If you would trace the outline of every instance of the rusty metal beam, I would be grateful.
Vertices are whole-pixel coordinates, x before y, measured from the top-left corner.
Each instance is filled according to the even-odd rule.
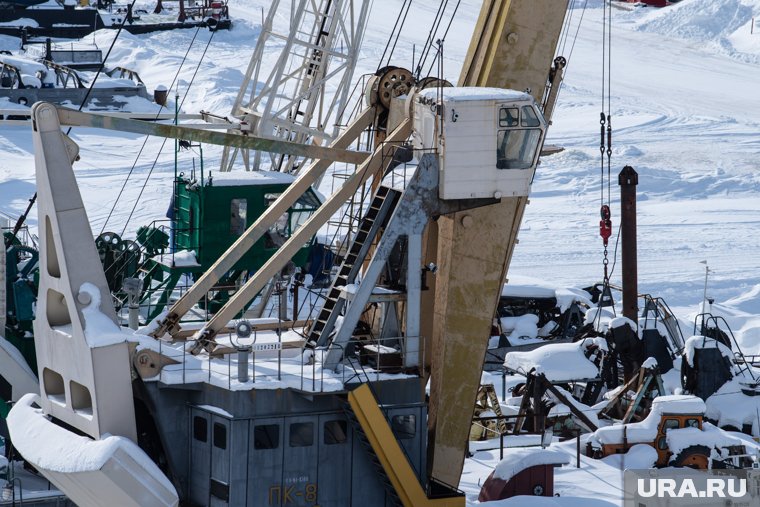
[[[176,139],[182,139],[197,142],[257,150],[331,161],[358,164],[362,163],[371,153],[364,152],[310,145],[249,135],[239,135],[208,131],[204,129],[136,120],[99,114],[85,113],[56,105],[61,125],[97,128]]]
[[[472,86],[510,88],[523,91],[529,89],[537,103],[541,104],[569,0],[484,0],[459,80],[459,86]]]
[[[423,296],[423,308],[433,306],[432,323],[422,325],[431,331],[430,402],[428,422],[429,438],[428,474],[452,485],[459,484],[465,456],[467,438],[492,322],[515,245],[518,231],[528,199],[524,197],[511,197],[482,208],[443,215],[436,222],[437,242],[424,258],[436,257],[438,268],[435,293]],[[529,90],[538,103],[542,101],[569,0],[484,0],[459,81],[459,86],[493,87]]]
[[[619,174],[619,182],[621,194],[622,277],[623,289],[623,315],[636,323],[638,319],[637,254],[637,234],[636,189],[638,182],[638,173],[630,166],[625,166]]]

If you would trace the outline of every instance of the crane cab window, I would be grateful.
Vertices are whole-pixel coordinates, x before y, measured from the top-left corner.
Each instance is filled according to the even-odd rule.
[[[208,434],[208,425],[207,420],[203,417],[195,416],[193,419],[193,435],[194,439],[203,442],[207,442]]]
[[[518,126],[519,120],[519,112],[518,108],[509,107],[511,108],[502,107],[504,108],[500,108],[499,115],[499,127],[514,127]]]
[[[332,420],[324,423],[324,443],[327,445],[332,445],[345,443],[347,440],[347,422],[344,420]]]
[[[396,437],[401,440],[414,438],[416,433],[416,418],[414,414],[409,414],[407,415],[397,415],[392,417],[391,422],[391,428]]]
[[[523,127],[540,127],[540,121],[533,107],[529,106],[522,106],[521,125]]]
[[[227,448],[227,428],[222,424],[218,423],[214,423],[213,428],[213,445],[218,448],[223,450]]]
[[[541,137],[541,130],[537,128],[535,129],[525,129],[499,130],[497,138],[497,169],[529,169],[532,167]]]
[[[314,439],[313,422],[300,422],[290,424],[290,437],[289,441],[290,447],[307,447],[313,445]]]
[[[279,445],[279,438],[280,426],[275,424],[269,424],[265,425],[256,425],[254,428],[254,448],[258,450],[277,449]]]
[[[280,216],[267,232],[265,236],[265,248],[280,248],[286,241],[290,234],[289,225],[289,212],[285,212]],[[266,193],[265,198],[267,207],[270,206],[280,197],[281,193]]]
[[[499,128],[497,136],[497,169],[528,169],[532,168],[539,148],[542,135],[540,116],[532,105],[499,107]]]
[[[320,205],[320,201],[313,192],[309,190],[301,196],[293,206],[279,217],[274,225],[270,228],[265,237],[265,248],[278,248],[283,245],[288,238],[313,214]],[[267,206],[271,206],[280,196],[280,193],[267,193],[265,196]]]
[[[677,429],[680,427],[680,423],[678,419],[666,419],[663,426],[663,431],[666,432],[670,429]]]

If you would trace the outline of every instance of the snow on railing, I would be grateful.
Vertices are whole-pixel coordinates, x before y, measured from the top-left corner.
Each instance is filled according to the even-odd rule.
[[[273,389],[291,388],[311,392],[327,392],[344,390],[346,384],[354,382],[361,383],[418,376],[421,368],[407,374],[404,365],[404,352],[407,348],[407,340],[417,337],[396,337],[372,340],[365,345],[350,343],[346,348],[334,345],[343,351],[344,360],[336,370],[325,369],[322,364],[326,349],[307,350],[287,345],[299,343],[291,340],[282,341],[282,334],[272,332],[268,334],[277,336],[277,341],[258,341],[236,348],[218,356],[205,354],[196,356],[188,352],[192,347],[188,342],[179,351],[176,345],[158,341],[158,352],[175,360],[177,364],[165,365],[153,380],[170,385],[205,383],[230,390]],[[420,364],[424,364],[424,357],[415,351],[419,356]],[[356,345],[362,347],[357,352]]]

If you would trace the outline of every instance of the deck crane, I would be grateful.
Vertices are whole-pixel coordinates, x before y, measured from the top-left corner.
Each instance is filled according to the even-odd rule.
[[[488,336],[527,201],[527,194],[513,197],[500,197],[496,203],[442,215],[428,225],[423,265],[437,265],[437,275],[429,290],[422,293],[419,314],[436,315],[431,319],[421,319],[419,336],[429,337],[425,347],[431,351],[431,398],[428,424],[430,439],[428,467],[430,475],[449,484],[459,484],[471,414],[460,407],[474,407],[487,340],[474,338]],[[553,111],[562,77],[564,58],[554,58],[568,2],[564,0],[518,1],[494,0],[484,2],[460,81],[460,86],[495,86],[529,91],[548,115]],[[319,228],[340,205],[388,156],[387,146],[382,144],[365,164],[361,165],[341,190],[332,196],[290,239],[228,302],[194,337],[200,345],[209,347],[217,333],[262,289],[268,280],[282,268],[298,246]],[[174,312],[185,302],[179,301],[157,328],[153,336],[178,333],[177,323],[183,312]],[[408,116],[387,137],[386,145],[405,140],[411,132],[411,121]],[[263,225],[277,217],[274,212],[263,215],[248,231],[252,239],[266,231]],[[224,256],[219,263],[232,262]],[[204,288],[202,278],[198,290]],[[239,245],[233,245],[228,254]]]
[[[449,484],[459,484],[472,413],[462,407],[474,407],[492,321],[511,259],[528,196],[522,195],[513,197],[503,196],[498,203],[444,216],[429,225],[424,264],[435,263],[438,269],[430,290],[423,293],[422,313],[435,312],[436,317],[423,323],[420,335],[429,336],[432,353],[430,403],[428,425],[430,438],[428,467],[430,474]],[[562,77],[563,58],[555,56],[569,0],[484,0],[459,81],[459,86],[493,86],[527,91],[542,105],[546,119],[550,121]],[[448,256],[446,252],[457,252],[455,259]]]
[[[232,119],[207,113],[202,114],[207,121],[229,126],[230,135],[253,136],[308,145],[346,148],[371,124],[375,115],[375,109],[363,111],[343,132],[339,131],[352,83],[354,70],[365,31],[370,2],[365,0],[299,0],[283,7],[277,0],[270,6],[250,62],[231,111]],[[270,204],[266,211],[228,250],[163,316],[154,335],[158,336],[168,331],[175,337],[180,328],[175,324],[215,287],[236,264],[276,222],[312,185],[318,186],[333,159],[321,157],[315,151],[309,155],[226,144],[222,152],[221,171],[231,171],[239,159],[246,170],[270,169],[297,174],[298,178],[278,200]],[[263,310],[275,284],[268,280],[268,289],[263,292],[259,312]],[[273,66],[262,56],[276,51],[279,55]],[[275,27],[277,19],[289,19],[287,27]],[[329,81],[335,93],[325,94],[325,84]],[[263,153],[269,153],[269,163],[260,159]],[[364,157],[350,161],[361,164]]]
[[[339,401],[347,399],[357,423],[349,434],[365,438],[388,481],[348,479],[356,486],[385,488],[389,496],[362,495],[366,505],[432,505],[463,506],[464,498],[437,499],[431,484],[458,484],[489,331],[523,214],[547,126],[538,103],[548,112],[562,69],[549,72],[568,0],[495,0],[484,5],[462,79],[460,88],[434,88],[395,97],[400,118],[388,125],[389,135],[371,154],[347,150],[349,132],[373,121],[378,101],[372,101],[349,128],[328,147],[300,146],[293,142],[215,133],[199,128],[158,125],[123,120],[122,127],[200,140],[230,142],[237,146],[314,157],[314,161],[299,173],[303,183],[325,171],[331,159],[359,163],[357,170],[194,337],[197,349],[213,349],[215,336],[263,286],[360,184],[391,163],[393,148],[411,137],[424,156],[404,191],[380,185],[369,210],[385,210],[385,227],[376,227],[376,211],[366,213],[363,225],[379,239],[357,291],[347,305],[342,326],[334,336],[324,333],[323,374],[340,359],[397,240],[407,237],[406,294],[396,294],[392,301],[406,301],[404,336],[399,337],[405,374],[373,392],[366,380],[346,382],[338,392],[310,391],[304,387],[249,392],[254,386],[240,381],[226,390],[210,380],[186,379],[183,353],[151,362],[161,352],[161,342],[139,339],[137,343],[120,334],[100,265],[71,167],[77,148],[59,129],[67,116],[85,124],[115,128],[117,120],[79,116],[43,103],[33,108],[41,232],[41,295],[35,329],[41,385],[39,399],[25,398],[12,410],[8,424],[22,454],[81,505],[97,505],[94,491],[107,491],[123,505],[176,505],[179,497],[213,499],[211,505],[241,504],[235,495],[280,495],[287,483],[283,455],[279,482],[260,488],[264,466],[255,453],[275,443],[250,444],[249,438],[269,432],[261,416],[288,418],[297,407],[301,418],[343,414]],[[120,435],[119,445],[102,450],[101,467],[74,472],[45,462],[24,437],[24,421],[19,414],[37,415],[34,406],[99,441]],[[425,420],[424,381],[410,373],[417,371],[423,377],[430,371],[427,474],[419,455],[411,467],[378,404],[391,405],[399,396],[418,409],[404,414],[401,423]],[[155,418],[153,448],[165,451],[174,484],[160,480],[162,474],[139,447],[137,411]],[[65,441],[83,438],[38,416],[34,431]],[[173,361],[183,361],[179,387],[156,382],[163,367]],[[211,468],[199,482],[188,465],[194,452],[201,452],[198,463],[210,463]],[[290,446],[275,436],[277,448],[289,454],[303,421],[289,423]],[[269,210],[246,233],[248,241],[279,213]],[[160,320],[156,335],[176,330],[179,314]],[[358,235],[350,248],[352,253],[369,255]],[[340,269],[361,265],[364,259],[346,256]],[[415,445],[404,448],[419,454],[425,446],[417,429]],[[423,266],[436,273],[421,289]],[[283,193],[271,209],[298,195]],[[338,484],[335,480],[321,485],[319,491]],[[139,391],[144,405],[132,404]],[[546,94],[548,74],[555,81]],[[204,358],[211,376],[212,358]],[[239,478],[244,471],[259,475]],[[211,410],[205,420],[197,414]]]
[[[422,293],[421,312],[429,315],[437,312],[436,318],[421,321],[420,336],[429,337],[426,347],[435,351],[430,367],[432,380],[429,431],[431,438],[429,469],[432,475],[450,484],[458,483],[464,456],[463,443],[469,430],[471,414],[451,407],[474,406],[486,344],[486,340],[473,340],[473,336],[487,337],[527,201],[527,195],[503,198],[497,203],[443,216],[427,228],[424,265],[435,264],[438,271],[428,290]],[[564,58],[554,58],[568,2],[564,0],[518,1],[493,1],[484,2],[460,80],[460,86],[495,86],[530,91],[547,115],[553,111],[562,76]],[[295,250],[329,218],[349,195],[387,160],[392,144],[406,139],[411,132],[411,121],[404,120],[345,184],[342,190],[333,195],[230,300],[193,338],[208,348],[215,336],[265,285],[285,264]],[[213,284],[215,279],[264,233],[284,209],[297,199],[302,188],[297,184],[311,181],[326,169],[325,161],[317,161],[304,171],[297,181],[240,239],[157,324],[152,336],[159,337],[168,332],[175,337],[179,331],[178,321]],[[459,252],[455,261],[445,262],[444,252]],[[357,120],[370,121],[372,113],[366,109]],[[470,300],[462,301],[461,293],[474,295]],[[483,252],[490,252],[492,258],[484,259]],[[348,131],[344,135],[350,139],[352,132]],[[439,413],[448,415],[439,419]]]
[[[281,9],[281,0],[275,0],[271,4],[247,70],[231,111],[236,123],[245,125],[246,130],[260,136],[318,145],[335,140],[353,83],[353,74],[364,34],[370,5],[370,1],[340,0],[298,0]],[[250,149],[228,146],[223,149],[221,171],[231,171],[240,156],[246,170],[259,170],[263,151],[255,151],[252,161]],[[288,154],[269,152],[271,158],[269,166],[274,170],[296,173],[310,158]],[[263,57],[271,52],[279,50],[279,57],[273,66]],[[275,27],[277,19],[289,19],[287,27]],[[326,95],[325,85],[329,81],[334,89]]]

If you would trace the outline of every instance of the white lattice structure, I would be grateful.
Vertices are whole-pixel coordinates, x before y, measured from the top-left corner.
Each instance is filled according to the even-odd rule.
[[[365,30],[370,0],[292,0],[288,2],[274,0],[270,8],[231,114],[246,123],[253,134],[303,143],[327,144],[336,136],[351,89],[354,69]],[[240,154],[246,170],[269,168],[286,172],[294,172],[304,163],[304,158],[271,153],[271,163],[262,164],[261,153],[257,152],[252,156],[248,150],[224,148],[221,171],[231,171]],[[272,48],[279,48],[280,56],[274,65],[263,61],[264,55],[272,52]],[[287,27],[274,27],[276,19],[290,19]],[[325,89],[329,80],[330,90]]]

